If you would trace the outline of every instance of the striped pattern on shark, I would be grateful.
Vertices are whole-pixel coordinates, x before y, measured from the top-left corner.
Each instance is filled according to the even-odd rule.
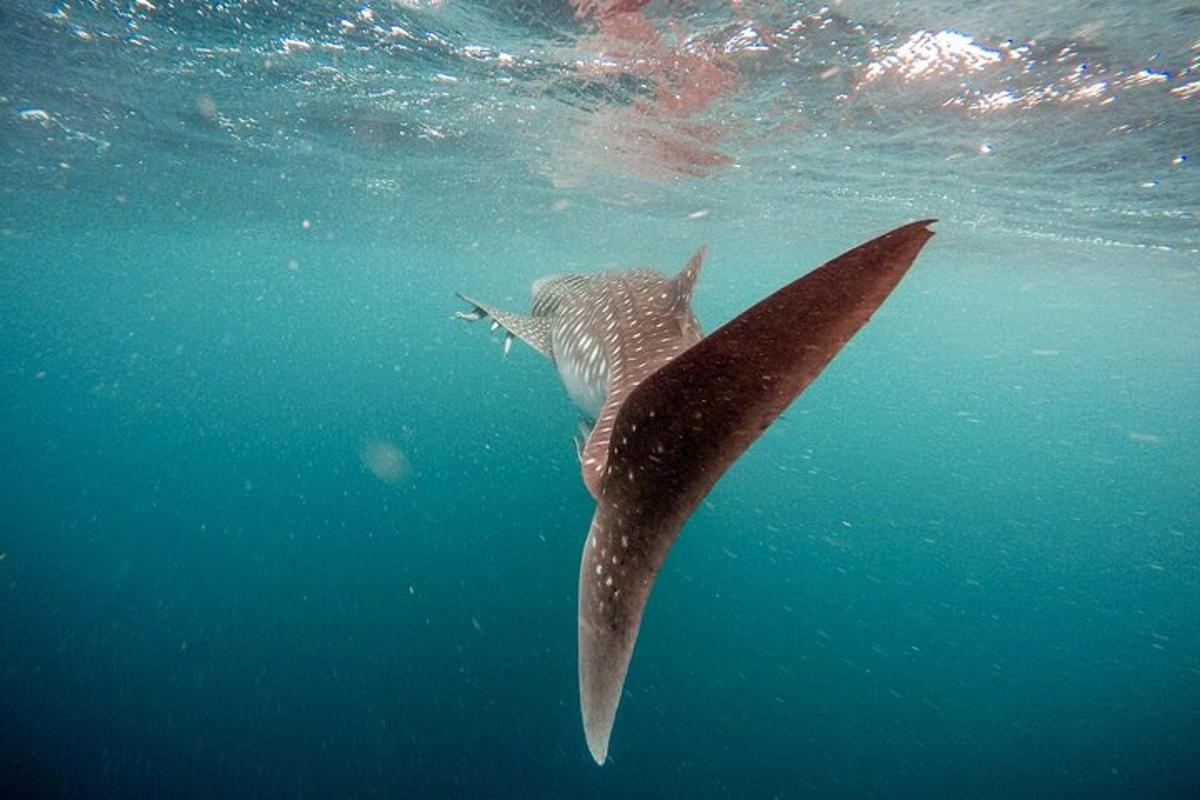
[[[455,315],[468,321],[491,317],[494,328],[505,328],[505,354],[517,338],[554,362],[567,393],[594,423],[580,456],[583,481],[598,504],[581,559],[578,615],[580,700],[585,734],[592,757],[601,765],[606,760],[613,723],[649,592],[670,548],[689,516],[719,478],[781,412],[809,385],[890,294],[932,234],[927,220],[904,225],[849,251],[772,294],[705,338],[690,308],[693,289],[706,253],[703,247],[674,278],[646,268],[590,275],[553,276],[534,282],[531,314],[514,314],[462,295],[472,309]]]

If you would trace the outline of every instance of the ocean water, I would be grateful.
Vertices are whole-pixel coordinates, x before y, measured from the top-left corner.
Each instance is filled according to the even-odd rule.
[[[1200,798],[1200,8],[1195,3],[869,2],[296,2],[4,0],[0,15],[0,790],[3,798],[458,797]],[[649,604],[605,767],[589,759],[578,718],[575,603],[579,553],[593,509],[571,443],[576,416],[547,363],[519,343],[507,359],[483,327],[453,321],[457,290],[523,311],[531,281],[546,274],[647,264],[672,272],[709,244],[694,308],[708,331],[804,271],[897,224],[935,216],[937,235],[875,319],[720,482],[678,539]]]

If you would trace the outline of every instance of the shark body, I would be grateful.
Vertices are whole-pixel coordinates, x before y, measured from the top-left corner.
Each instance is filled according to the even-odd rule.
[[[514,314],[462,295],[473,310],[455,315],[471,321],[488,317],[505,331],[504,352],[519,338],[553,361],[570,397],[593,423],[580,454],[583,481],[598,504],[584,545],[579,578],[578,633],[580,700],[584,731],[591,754],[599,765],[606,760],[612,727],[646,603],[656,577],[684,522],[723,473],[836,355],[894,289],[931,235],[929,220],[904,225],[851,250],[780,289],[705,338],[691,310],[692,292],[706,253],[703,247],[674,278],[646,268],[593,275],[552,276],[534,283],[531,314]]]

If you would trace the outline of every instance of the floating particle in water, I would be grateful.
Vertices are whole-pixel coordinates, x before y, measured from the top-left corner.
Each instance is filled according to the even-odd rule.
[[[408,459],[396,446],[385,440],[371,440],[363,443],[359,452],[361,464],[378,478],[386,483],[395,483],[402,479],[408,472]]]
[[[304,218],[301,223],[302,229],[306,230],[310,229],[312,224],[308,218]]]
[[[1144,444],[1157,444],[1162,441],[1162,437],[1158,435],[1150,433],[1137,431],[1129,431],[1127,435],[1131,441]]]
[[[696,211],[692,212],[688,215],[689,219],[700,219],[705,217],[709,215],[710,211],[709,209],[701,209]]]
[[[217,110],[216,102],[209,94],[201,94],[196,99],[196,107],[199,114],[206,120],[211,120],[215,117]]]
[[[981,155],[990,155],[994,153],[994,147],[990,144],[985,142],[980,145],[977,152]]]

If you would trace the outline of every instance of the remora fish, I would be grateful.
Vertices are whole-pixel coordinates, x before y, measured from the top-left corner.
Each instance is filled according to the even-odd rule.
[[[691,310],[692,291],[706,252],[703,247],[673,279],[647,268],[592,275],[553,276],[534,282],[531,314],[514,314],[460,294],[473,308],[455,315],[468,321],[488,317],[505,330],[504,353],[517,337],[553,361],[570,397],[594,422],[580,453],[583,480],[598,504],[583,550],[578,591],[578,645],[581,712],[588,747],[598,765],[605,762],[614,718],[649,593],[670,548],[686,520],[718,479],[825,367],[891,293],[932,234],[926,220],[902,226],[845,253],[772,294],[705,338]]]

